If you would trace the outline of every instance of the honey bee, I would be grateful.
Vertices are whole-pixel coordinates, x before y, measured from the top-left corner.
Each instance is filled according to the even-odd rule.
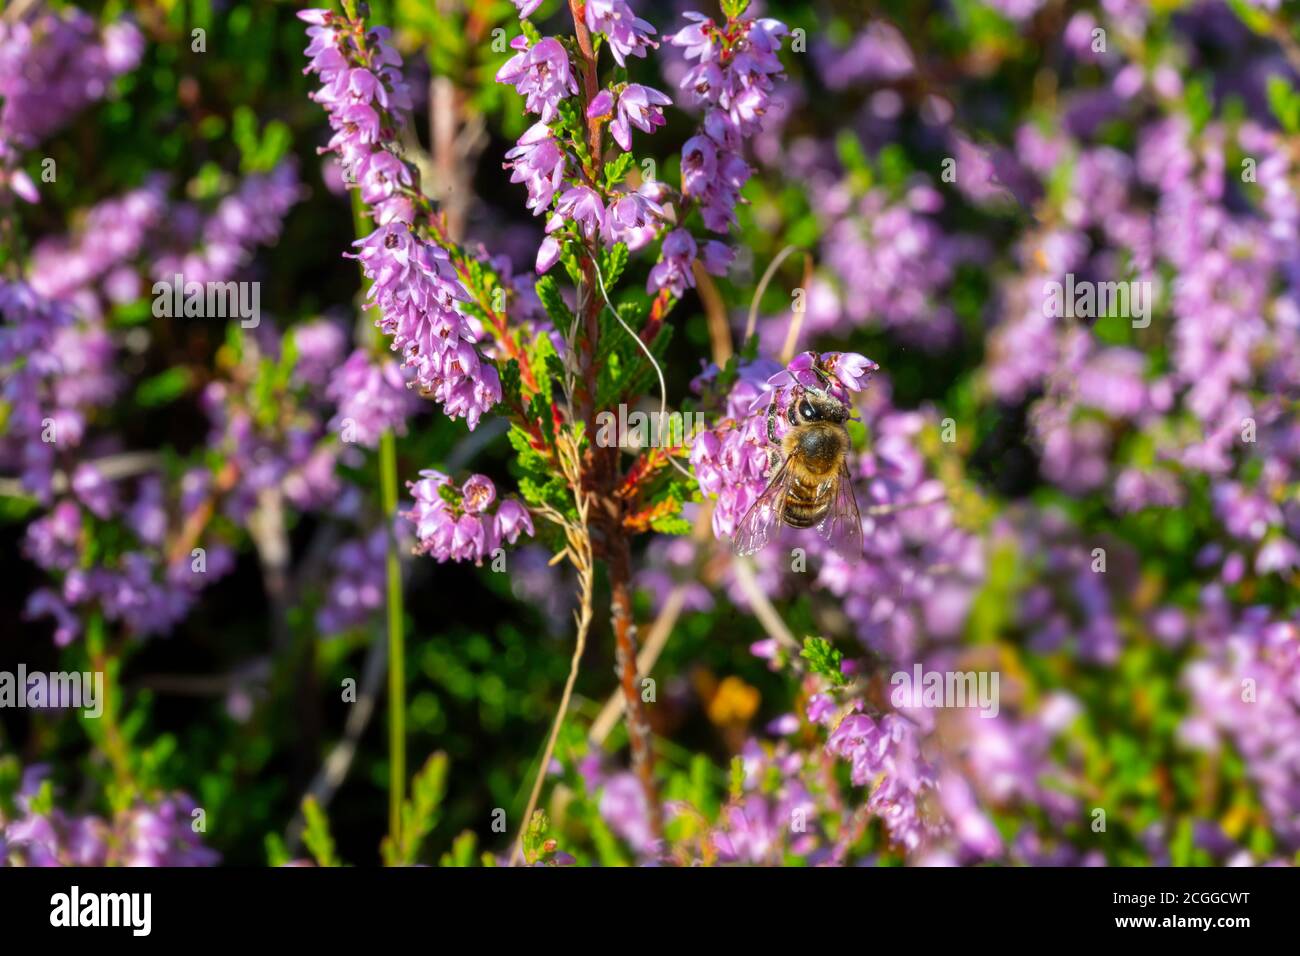
[[[733,549],[737,555],[752,555],[767,545],[774,529],[781,523],[797,529],[815,528],[842,557],[854,563],[862,556],[862,524],[846,459],[852,443],[844,423],[850,418],[850,407],[830,392],[830,379],[822,366],[815,364],[812,370],[825,387],[810,387],[796,381],[785,417],[790,427],[780,440],[776,433],[779,391],[767,407],[767,436],[773,447],[769,463],[770,482],[739,523],[733,538]]]

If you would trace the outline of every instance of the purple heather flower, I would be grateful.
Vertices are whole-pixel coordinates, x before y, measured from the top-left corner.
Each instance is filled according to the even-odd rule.
[[[410,202],[397,188],[412,181],[411,172],[387,148],[402,110],[410,108],[410,95],[400,75],[401,58],[391,46],[387,27],[370,28],[364,52],[332,25],[336,15],[311,10],[302,18],[310,23],[307,72],[318,73],[324,86],[312,97],[326,109],[336,134],[330,146],[356,176],[380,226],[369,236],[355,242],[365,275],[373,281],[368,294],[380,309],[379,323],[421,389],[431,394],[450,418],[464,417],[472,430],[484,412],[501,399],[500,382],[494,365],[478,354],[476,330],[456,308],[456,302],[469,300],[446,250],[413,234],[408,223],[413,217]],[[557,86],[576,89],[562,48],[554,39],[522,52],[508,64],[523,92],[544,101],[558,97]]]
[[[543,0],[512,0],[518,11],[518,15],[521,20],[530,16],[541,6]]]
[[[581,185],[568,188],[561,196],[556,206],[556,214],[563,219],[570,219],[576,221],[587,238],[593,238],[605,228],[606,211],[599,194],[589,186]],[[553,231],[548,223],[548,232]]]
[[[690,266],[696,256],[697,248],[695,241],[688,230],[680,228],[674,230],[666,235],[663,242],[660,261],[652,268],[647,283],[647,292],[652,294],[661,289],[668,289],[675,297],[680,297],[686,288],[694,288],[695,282]]]
[[[7,143],[28,149],[52,134],[85,106],[106,96],[114,78],[135,68],[143,53],[144,39],[138,28],[125,19],[100,28],[89,13],[72,8],[56,13],[36,8],[31,17],[0,20],[0,151]]]
[[[682,194],[697,199],[706,228],[716,232],[726,232],[734,221],[734,208],[739,199],[740,191],[752,172],[738,151],[744,139],[761,132],[774,88],[774,79],[783,73],[778,56],[780,37],[789,31],[778,20],[739,20],[739,35],[728,41],[701,15],[687,12],[686,17],[695,22],[670,38],[673,44],[685,48],[687,57],[701,62],[687,72],[680,85],[696,104],[707,107],[700,134],[688,140],[682,150]],[[724,61],[724,47],[730,52]]]
[[[313,388],[324,388],[334,370],[342,361],[347,347],[347,336],[338,324],[325,318],[297,324],[291,331],[297,358],[293,373],[296,380]]]
[[[27,618],[36,619],[48,616],[55,620],[55,631],[53,636],[56,646],[63,647],[67,646],[79,636],[81,631],[81,624],[65,602],[54,592],[48,588],[39,588],[29,596],[24,613]]]
[[[406,384],[406,380],[398,363],[389,359],[375,361],[364,349],[356,349],[333,374],[326,390],[326,396],[337,403],[338,410],[328,427],[340,433],[345,442],[356,442],[368,448],[376,447],[382,432],[390,429],[399,434],[405,434],[405,422],[418,408],[418,400]]]
[[[379,150],[365,154],[358,162],[355,171],[363,200],[371,206],[375,206],[391,198],[403,186],[410,187],[413,181],[410,167],[403,161],[387,150]]]
[[[718,171],[717,148],[712,140],[703,136],[694,136],[685,143],[682,150],[682,188],[685,195],[692,196],[706,195],[717,177]]]
[[[476,474],[470,477],[461,489],[463,500],[463,506],[466,512],[476,514],[482,512],[492,505],[496,497],[496,491],[492,481],[485,476]]]
[[[877,19],[869,22],[851,43],[843,49],[824,48],[819,51],[815,61],[826,84],[832,90],[844,90],[855,84],[895,81],[911,75],[915,67],[914,57],[903,35],[891,24]]]
[[[528,129],[521,137],[515,147],[506,153],[507,162],[504,168],[512,169],[511,182],[525,183],[529,196],[527,206],[536,216],[548,208],[563,179],[566,165],[565,153],[556,141],[550,128],[544,122],[539,122]]]
[[[823,360],[841,384],[851,391],[859,391],[863,389],[871,373],[878,370],[879,366],[871,360],[857,353],[827,353],[831,357],[823,356]]]
[[[655,238],[666,214],[657,199],[661,192],[659,185],[653,181],[644,183],[637,191],[625,194],[611,203],[604,224],[604,234],[609,241],[625,243],[630,250],[635,251],[645,246]]]
[[[615,100],[611,90],[603,89],[590,102],[586,114],[589,119],[610,117],[613,113],[615,105]]]
[[[99,469],[88,463],[78,465],[72,476],[71,485],[73,493],[89,511],[102,520],[108,519],[114,511],[115,503],[112,485],[108,483]]]
[[[548,123],[558,115],[558,102],[570,95],[576,95],[578,91],[577,82],[572,73],[567,55],[561,43],[553,37],[544,38],[530,48],[527,37],[521,36],[512,41],[511,47],[519,51],[498,70],[495,78],[497,82],[515,86],[516,90],[525,97],[526,109],[540,115],[541,123]]]
[[[0,193],[7,190],[11,191],[26,202],[35,204],[40,201],[39,193],[29,175],[23,169],[15,169],[7,171],[0,167]]]
[[[0,817],[0,842],[6,861],[29,866],[211,866],[219,862],[219,855],[202,845],[192,827],[193,801],[181,793],[163,795],[153,803],[138,803],[115,814],[109,821],[95,815],[72,816],[57,808],[38,814],[32,809],[47,769],[38,765],[27,768],[14,801],[18,812],[13,818]]]
[[[618,103],[617,116],[609,127],[614,138],[624,150],[631,150],[631,126],[651,134],[656,128],[667,124],[661,108],[672,103],[668,96],[652,88],[630,83],[620,95]]]
[[[701,260],[707,272],[716,276],[726,276],[735,257],[735,251],[723,243],[713,240],[709,240],[703,243]]]
[[[895,840],[913,852],[931,835],[931,826],[922,817],[920,805],[926,794],[938,791],[938,780],[934,770],[920,755],[920,729],[904,717],[891,713],[882,717],[878,723],[865,714],[854,714],[844,718],[828,737],[826,752],[845,758],[851,768],[851,780],[857,786],[874,786],[866,805],[881,818]]]
[[[684,49],[684,54],[687,59],[699,59],[703,61],[711,61],[717,57],[717,48],[713,41],[715,28],[712,20],[697,12],[687,10],[682,16],[691,23],[667,38],[669,43]]]
[[[540,244],[537,253],[535,264],[535,272],[540,275],[545,273],[559,260],[562,250],[559,242],[550,236],[546,236]]]
[[[656,32],[655,28],[648,22],[637,17],[626,0],[587,0],[585,8],[585,18],[588,29],[606,35],[611,53],[620,67],[625,66],[625,57],[630,56],[644,57],[648,48],[658,45],[648,37]]]
[[[527,511],[520,503],[512,499],[497,500],[495,486],[486,476],[474,475],[465,484],[456,503],[444,496],[444,489],[451,487],[449,478],[436,470],[424,470],[420,481],[409,484],[416,506],[402,515],[415,525],[417,541],[416,553],[432,555],[438,562],[471,560],[479,565],[499,547],[502,539],[514,544],[522,530],[533,535],[533,527]],[[498,504],[495,513],[488,511],[494,501]]]
[[[502,501],[498,507],[496,515],[496,529],[498,536],[513,544],[521,532],[526,531],[529,536],[534,535],[534,529],[529,511],[515,499],[507,499]]]

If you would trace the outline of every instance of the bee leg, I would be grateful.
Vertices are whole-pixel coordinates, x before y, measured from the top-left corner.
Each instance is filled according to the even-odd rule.
[[[777,404],[775,398],[769,405],[766,417],[767,435],[769,442],[774,445],[780,444],[776,434],[776,414]]]

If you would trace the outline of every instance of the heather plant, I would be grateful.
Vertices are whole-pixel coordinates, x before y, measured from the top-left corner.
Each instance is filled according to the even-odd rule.
[[[312,10],[140,2],[12,5],[0,14],[0,509],[10,646],[0,668],[104,674],[103,714],[0,697],[0,861],[22,865],[414,865],[1284,864],[1300,855],[1300,617],[1300,364],[1300,36],[1293,3],[828,2],[722,0],[719,7],[639,0],[343,3]],[[750,557],[732,547],[799,430],[810,391],[848,408],[844,481],[862,537],[851,553],[815,529],[781,527]],[[655,431],[670,413],[689,413],[703,428]]]

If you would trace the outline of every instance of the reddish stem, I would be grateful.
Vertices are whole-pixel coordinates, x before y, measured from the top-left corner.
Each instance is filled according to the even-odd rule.
[[[624,525],[625,502],[617,493],[620,484],[618,447],[604,448],[593,445],[588,448],[583,461],[583,489],[591,496],[593,525],[600,533],[600,548],[607,562],[611,589],[611,620],[616,642],[616,663],[625,704],[625,717],[634,768],[646,799],[650,832],[656,843],[662,839],[662,814],[655,782],[650,730],[642,707],[637,669],[637,642],[631,591],[631,567],[628,531]],[[595,359],[599,337],[599,318],[603,303],[598,290],[594,253],[586,248],[581,260],[583,280],[578,286],[577,306],[582,322],[581,341],[578,345],[580,369],[578,402],[579,412],[589,436],[594,435],[596,370]],[[585,24],[585,0],[569,0],[581,62],[580,66],[585,106],[598,95],[597,60],[590,32]],[[602,125],[598,118],[587,118],[587,129],[591,163],[598,167],[602,156]],[[588,178],[595,179],[594,170],[587,169]]]

